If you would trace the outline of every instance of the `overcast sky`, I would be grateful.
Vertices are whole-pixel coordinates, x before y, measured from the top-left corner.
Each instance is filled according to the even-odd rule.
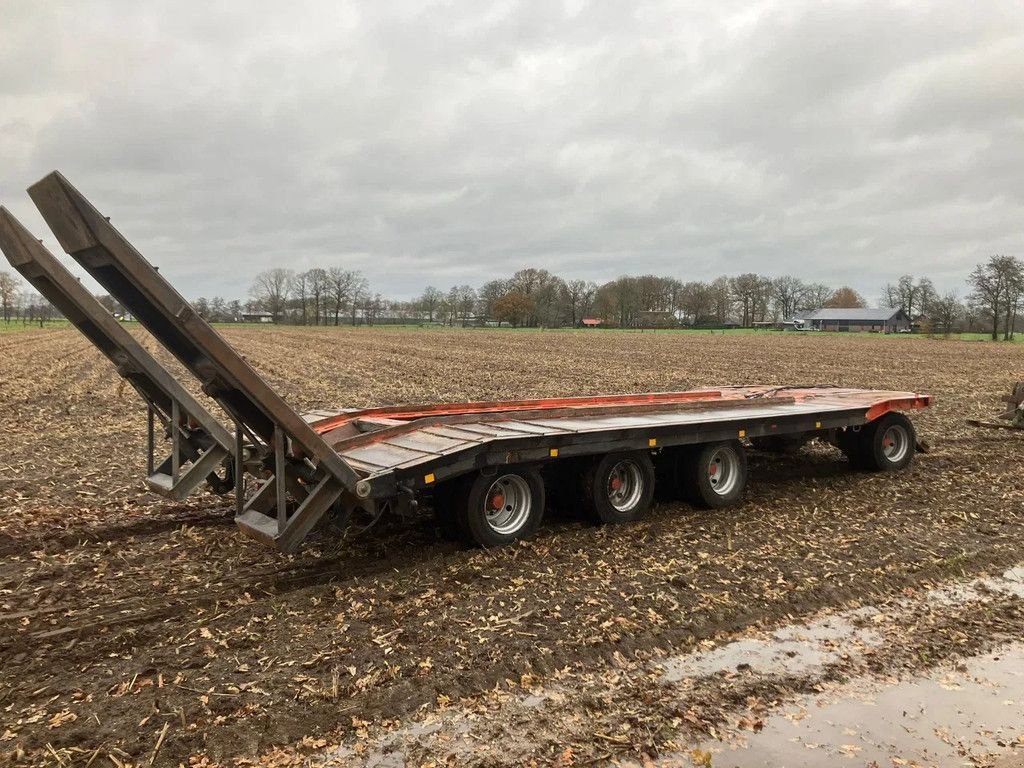
[[[940,288],[965,292],[963,278],[975,263],[997,252],[1024,256],[1024,2],[762,2],[472,1],[207,3],[203,2],[0,2],[0,200],[57,251],[23,189],[50,170],[61,169],[186,296],[245,297],[251,275],[265,268],[342,265],[364,271],[375,291],[410,298],[428,284],[479,283],[527,265],[600,281],[650,271],[689,280],[750,271],[852,285],[874,302],[883,284],[904,272],[929,274]]]

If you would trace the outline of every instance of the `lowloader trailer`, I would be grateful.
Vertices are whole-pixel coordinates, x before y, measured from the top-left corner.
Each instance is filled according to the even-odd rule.
[[[148,406],[147,484],[155,492],[179,500],[205,484],[216,493],[234,493],[235,519],[240,530],[284,552],[295,551],[312,528],[331,510],[349,517],[359,509],[375,520],[388,511],[406,509],[428,501],[444,531],[484,547],[505,544],[532,534],[540,523],[548,496],[582,509],[597,523],[619,523],[639,519],[652,504],[656,482],[665,496],[682,496],[701,508],[719,508],[738,502],[747,482],[746,448],[788,449],[816,437],[833,442],[860,470],[891,471],[904,469],[922,447],[905,412],[930,405],[928,394],[818,386],[737,386],[664,393],[380,407],[299,414],[281,398],[79,191],[56,171],[29,188],[29,194],[62,248],[174,355],[233,422],[227,428],[131,335],[8,210],[0,207],[0,246],[9,262],[107,356]],[[158,441],[170,453],[158,462]]]

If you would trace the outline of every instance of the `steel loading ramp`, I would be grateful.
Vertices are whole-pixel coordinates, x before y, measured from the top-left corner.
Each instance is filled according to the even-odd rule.
[[[242,530],[285,551],[293,550],[333,503],[347,490],[353,493],[360,477],[228,344],[82,194],[56,171],[29,188],[29,194],[63,248],[150,331],[200,382],[204,392],[216,400],[236,421],[238,452],[244,435],[252,448],[264,458],[264,470],[270,474],[237,511],[236,520]],[[243,493],[242,474],[236,474],[236,494],[240,503]],[[298,507],[290,511],[287,498],[290,493]]]
[[[14,268],[47,299],[113,363],[119,375],[129,383],[148,405],[148,436],[147,485],[156,492],[177,500],[183,499],[209,478],[215,486],[219,480],[214,473],[233,452],[233,439],[227,430],[157,361],[135,339],[27,229],[6,208],[0,207],[0,249]],[[155,460],[155,420],[162,424],[172,443],[170,455],[158,464]]]

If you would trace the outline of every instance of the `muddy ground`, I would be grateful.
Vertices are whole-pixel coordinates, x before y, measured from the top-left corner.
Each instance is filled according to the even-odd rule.
[[[936,406],[913,419],[932,450],[899,476],[853,473],[834,449],[814,445],[795,458],[752,454],[750,492],[741,507],[712,513],[664,503],[640,524],[596,530],[567,514],[551,516],[535,539],[500,551],[469,550],[441,540],[428,517],[393,520],[361,538],[321,529],[299,556],[279,557],[235,533],[229,500],[204,494],[173,504],[147,494],[141,482],[146,423],[136,397],[86,341],[70,330],[0,333],[0,754],[15,764],[123,764],[581,764],[598,761],[728,764],[708,743],[748,719],[757,723],[838,676],[911,677],[999,648],[1024,630],[1020,597],[1012,593],[924,610],[893,604],[951,582],[1000,572],[1024,560],[1020,439],[1016,433],[980,432],[964,426],[964,418],[990,416],[1013,381],[1024,378],[1024,351],[1014,345],[871,336],[269,329],[226,329],[227,338],[298,408],[676,389],[727,383],[837,384],[927,391],[937,396]],[[667,682],[664,661],[804,620],[871,605],[884,615],[890,642],[864,660],[801,675],[689,675]],[[972,756],[980,764],[1014,743]],[[426,722],[442,724],[424,738]]]

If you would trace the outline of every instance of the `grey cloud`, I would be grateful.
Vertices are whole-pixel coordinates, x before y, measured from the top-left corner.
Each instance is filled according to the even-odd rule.
[[[0,50],[0,199],[44,235],[21,190],[45,172],[60,167],[188,295],[243,295],[251,273],[270,266],[340,263],[363,270],[378,291],[409,296],[428,283],[479,282],[529,264],[570,276],[608,279],[624,272],[656,272],[690,279],[751,270],[852,285],[869,296],[904,271],[931,274],[941,288],[959,288],[971,265],[996,251],[1022,254],[1020,173],[1024,170],[1024,9],[1017,3],[914,3],[775,1],[757,3],[537,2],[246,3],[230,7],[175,3],[16,4],[5,11]]]

